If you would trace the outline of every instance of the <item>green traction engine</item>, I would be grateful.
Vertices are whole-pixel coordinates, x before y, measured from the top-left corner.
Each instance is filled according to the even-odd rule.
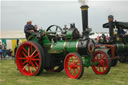
[[[54,25],[52,25],[47,28],[47,30],[41,30],[38,32],[32,33],[28,40],[20,45],[17,50],[16,55],[16,62],[18,70],[24,75],[26,76],[30,76],[39,75],[44,70],[50,72],[61,72],[64,68],[65,72],[69,78],[77,79],[81,78],[84,72],[84,67],[87,67],[92,66],[93,71],[97,74],[106,74],[109,72],[111,65],[110,59],[108,55],[104,52],[100,50],[96,51],[95,50],[95,46],[93,40],[88,37],[93,33],[89,33],[92,31],[88,28],[88,15],[87,17],[88,11],[88,6],[87,5],[81,6],[82,11],[83,27],[83,31],[82,35],[80,34],[78,30],[75,26],[75,24],[71,24],[69,29],[65,27],[63,30],[60,26]]]

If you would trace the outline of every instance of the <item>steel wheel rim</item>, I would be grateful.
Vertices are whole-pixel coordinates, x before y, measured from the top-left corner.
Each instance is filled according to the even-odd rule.
[[[67,56],[65,60],[64,65],[65,71],[68,76],[69,77],[75,79],[76,79],[80,76],[82,68],[81,66],[82,66],[79,59],[76,55],[72,54],[71,54],[67,55]]]
[[[104,74],[108,71],[109,67],[109,63],[107,55],[103,52],[101,51],[96,52],[93,56],[92,61],[93,64],[96,60],[97,61],[100,63],[97,65],[92,65],[92,69],[94,70],[96,74]]]
[[[33,43],[27,42],[23,43],[18,49],[16,55],[16,60],[17,66],[20,72],[24,75],[28,76],[32,76],[36,74],[36,72],[37,74],[40,68],[40,57],[41,59],[40,54],[38,49]],[[26,51],[27,46],[28,48]]]

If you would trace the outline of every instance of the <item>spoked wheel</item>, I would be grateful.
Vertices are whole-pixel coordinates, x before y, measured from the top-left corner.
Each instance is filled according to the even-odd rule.
[[[97,51],[93,54],[92,61],[93,65],[92,66],[93,71],[97,74],[107,74],[110,70],[111,66],[111,62],[109,57],[105,52],[101,51]]]
[[[66,73],[69,78],[78,79],[80,79],[82,76],[84,71],[84,67],[82,59],[80,55],[76,53],[69,53],[66,57],[64,63],[64,68]]]
[[[49,32],[54,32],[54,34],[58,34],[63,33],[63,31],[61,27],[57,25],[52,25],[48,27],[46,31]]]
[[[26,76],[32,76],[40,74],[43,69],[44,65],[43,67],[44,63],[44,52],[42,47],[41,49],[41,47],[38,43],[34,42],[26,41],[28,42],[25,42],[19,46],[19,47],[16,54],[16,61],[17,67],[22,74]]]

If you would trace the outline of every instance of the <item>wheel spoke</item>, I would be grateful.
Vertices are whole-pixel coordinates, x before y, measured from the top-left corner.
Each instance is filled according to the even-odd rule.
[[[100,56],[100,60],[101,58],[101,53],[99,54]]]
[[[31,56],[33,57],[35,57],[39,56],[39,54],[38,52],[35,56]]]
[[[33,51],[33,49],[32,44],[31,46],[31,55]]]
[[[78,73],[80,70],[78,67],[77,69]]]
[[[74,60],[71,56],[72,62],[74,62]]]
[[[72,74],[73,76],[74,74],[74,68]]]
[[[105,71],[105,68],[102,64],[103,72]]]
[[[28,47],[28,56],[30,56],[30,47]]]
[[[27,53],[28,53],[26,49],[23,47],[21,48]]]
[[[36,67],[33,63],[34,62],[31,62],[32,66],[37,70],[38,70]]]
[[[30,72],[30,65],[28,63],[28,72]]]
[[[33,67],[31,65],[31,72],[32,74]]]
[[[77,75],[76,70],[75,72],[75,68],[74,71],[75,75]]]
[[[23,68],[22,70],[26,70],[25,69],[28,65],[27,63]]]
[[[94,59],[98,61],[99,60],[98,55],[94,58],[98,58],[96,59]]]
[[[77,74],[74,68],[72,74],[74,77],[76,75]],[[74,75],[74,74],[75,74],[75,75]]]
[[[35,63],[38,68],[39,66],[35,60],[34,63]]]
[[[33,67],[31,65],[31,72],[32,74]]]
[[[76,63],[76,66],[79,62],[78,60]]]
[[[81,66],[79,65],[75,65],[76,68],[77,66],[77,68]]]
[[[70,73],[72,69],[71,68],[70,66],[69,69],[70,67],[69,71]]]
[[[71,64],[70,59],[69,61],[70,66]]]
[[[33,56],[35,54],[37,50],[36,50],[30,55]]]
[[[24,60],[23,65],[28,62],[26,60],[25,62]]]
[[[28,56],[23,52],[23,54],[26,58]]]
[[[106,57],[105,54],[102,58],[102,60]]]
[[[100,73],[101,71],[100,65],[99,64],[98,67]]]
[[[25,60],[27,58],[22,58],[20,57],[17,59],[21,60]]]
[[[40,61],[40,59],[32,59],[30,60],[36,61]]]

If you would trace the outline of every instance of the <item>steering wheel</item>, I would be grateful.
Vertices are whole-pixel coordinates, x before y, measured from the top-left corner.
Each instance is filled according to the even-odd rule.
[[[63,31],[61,27],[57,25],[52,25],[48,27],[46,31],[56,35],[59,34],[63,33]]]

